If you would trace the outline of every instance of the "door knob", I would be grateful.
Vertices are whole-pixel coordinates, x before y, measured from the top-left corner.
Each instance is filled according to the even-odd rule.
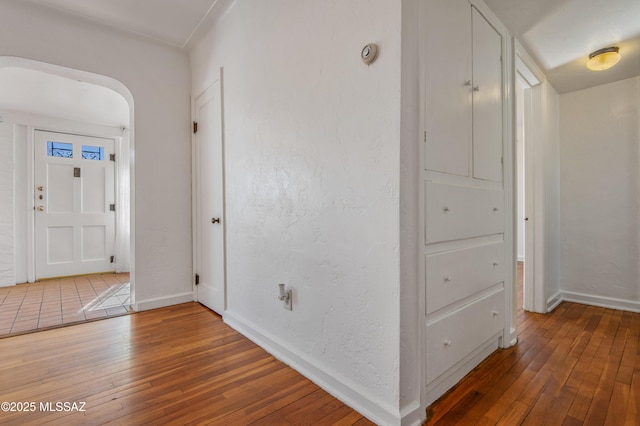
[[[220,218],[212,218],[211,221],[211,223],[220,223]]]
[[[37,209],[39,211],[44,211],[44,206],[40,205],[42,206],[38,206]]]
[[[524,220],[527,221],[530,219],[527,217],[525,217]]]

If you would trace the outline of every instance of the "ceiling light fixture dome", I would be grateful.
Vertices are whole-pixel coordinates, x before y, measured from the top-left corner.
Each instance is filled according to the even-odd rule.
[[[601,49],[594,52],[589,55],[589,59],[586,65],[590,70],[597,71],[605,70],[610,68],[617,64],[621,57],[619,53],[619,47],[609,47]]]

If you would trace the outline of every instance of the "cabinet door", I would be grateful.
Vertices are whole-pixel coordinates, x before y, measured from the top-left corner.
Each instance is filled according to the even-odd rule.
[[[470,6],[467,0],[431,0],[426,3],[426,53],[425,57],[426,83],[426,134],[425,169],[430,170],[469,177],[470,167],[471,141],[471,27]]]
[[[501,182],[503,177],[502,162],[503,135],[502,126],[502,76],[501,53],[501,36],[473,6],[472,9],[473,44],[473,178]]]

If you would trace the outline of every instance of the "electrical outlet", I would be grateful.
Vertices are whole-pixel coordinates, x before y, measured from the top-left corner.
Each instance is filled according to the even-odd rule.
[[[292,290],[291,288],[285,289],[285,284],[281,283],[282,284],[278,284],[279,288],[279,294],[278,299],[282,301],[284,309],[291,311],[292,309]]]

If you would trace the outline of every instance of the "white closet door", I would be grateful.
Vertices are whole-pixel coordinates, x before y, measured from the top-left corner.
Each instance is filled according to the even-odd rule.
[[[195,113],[198,124],[195,146],[195,158],[197,197],[196,244],[197,272],[200,278],[200,282],[197,288],[197,301],[221,315],[224,313],[225,306],[224,217],[223,169],[224,165],[223,158],[221,85],[218,79],[201,95],[195,100]]]
[[[468,0],[436,0],[427,3],[426,24],[427,29],[425,65],[426,71],[426,133],[425,167],[430,170],[469,177],[471,146],[471,46],[470,42],[471,36],[469,5]]]
[[[503,144],[502,121],[502,77],[501,54],[501,36],[473,6],[472,8],[473,46],[473,177],[478,179],[501,182],[503,177],[502,164],[502,148]]]

